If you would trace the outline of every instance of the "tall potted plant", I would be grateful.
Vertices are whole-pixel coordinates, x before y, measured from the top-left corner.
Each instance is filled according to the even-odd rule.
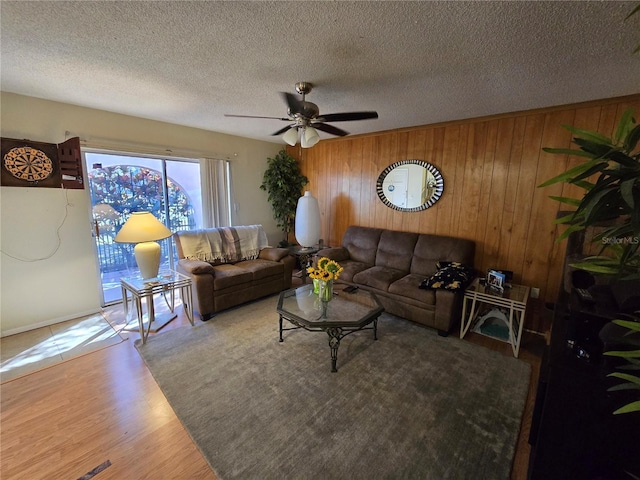
[[[268,167],[264,174],[260,188],[268,192],[268,200],[272,206],[274,213],[274,217],[277,221],[277,226],[283,229],[283,239],[278,246],[289,246],[289,235],[293,230],[297,203],[303,187],[309,183],[308,178],[301,173],[299,165],[295,158],[288,154],[283,148],[274,158],[268,158]]]
[[[580,186],[585,192],[582,198],[550,197],[560,202],[575,208],[573,212],[557,220],[556,223],[569,226],[559,238],[564,238],[574,232],[605,223],[610,225],[593,238],[593,242],[600,242],[602,247],[598,255],[585,258],[582,262],[572,264],[573,267],[599,274],[610,275],[618,279],[640,280],[640,152],[637,148],[640,138],[640,125],[636,125],[632,110],[628,110],[622,116],[613,138],[609,138],[597,132],[584,130],[564,125],[574,136],[573,141],[580,149],[544,148],[544,152],[580,157],[584,162],[538,186],[543,187],[562,182]],[[630,350],[605,352],[605,355],[627,358],[628,364],[620,368],[629,371],[640,370],[640,351],[633,345]],[[610,390],[640,389],[640,376],[624,372],[615,372],[608,375],[624,380],[623,384],[614,387]],[[614,320],[614,323],[629,330],[628,335],[640,335],[640,317],[630,320]],[[617,409],[614,413],[640,412],[640,399]]]

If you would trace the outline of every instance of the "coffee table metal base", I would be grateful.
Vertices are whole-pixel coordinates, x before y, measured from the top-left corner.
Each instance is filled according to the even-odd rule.
[[[279,342],[283,342],[283,331],[292,330],[296,330],[302,328],[308,331],[324,331],[328,334],[331,353],[331,372],[337,372],[337,355],[340,342],[343,338],[352,333],[363,330],[373,330],[373,338],[377,341],[377,325],[378,317],[371,319],[371,322],[361,326],[348,327],[342,326],[338,327],[326,326],[311,327],[297,323],[296,321],[280,314],[279,319]],[[283,318],[292,324],[297,326],[290,328],[283,328]],[[371,324],[372,322],[373,326],[367,326]]]

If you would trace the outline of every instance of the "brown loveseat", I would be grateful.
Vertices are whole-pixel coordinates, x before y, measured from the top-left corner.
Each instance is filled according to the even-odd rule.
[[[375,293],[387,312],[436,329],[442,335],[448,334],[460,317],[462,306],[462,293],[441,289],[428,289],[420,288],[422,281],[436,273],[438,269],[437,262],[460,262],[472,268],[474,259],[475,245],[473,241],[449,237],[356,226],[349,226],[345,232],[341,247],[327,248],[318,252],[318,257],[325,256],[337,261],[344,268],[339,281],[355,285]]]
[[[177,267],[178,271],[190,277],[193,283],[194,309],[203,321],[210,319],[215,313],[257,298],[280,292],[291,287],[292,273],[295,263],[295,257],[291,256],[287,248],[274,248],[266,246],[267,240],[261,225],[224,227],[192,231],[176,232],[174,236],[179,260]]]

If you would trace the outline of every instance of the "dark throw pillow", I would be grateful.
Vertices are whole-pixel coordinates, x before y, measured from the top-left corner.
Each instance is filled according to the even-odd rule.
[[[464,290],[470,284],[474,277],[474,270],[458,262],[438,262],[438,271],[430,277],[423,280],[418,288],[425,289],[442,289],[452,291],[457,291]]]

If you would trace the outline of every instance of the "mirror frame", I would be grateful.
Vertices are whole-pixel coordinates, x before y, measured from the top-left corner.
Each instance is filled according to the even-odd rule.
[[[440,172],[435,166],[428,162],[421,160],[411,159],[396,162],[385,168],[379,176],[376,183],[376,191],[381,201],[388,207],[401,212],[417,212],[425,210],[429,208],[439,200],[443,193],[444,187],[444,181]],[[397,206],[389,201],[384,192],[383,187],[383,183],[386,177],[391,171],[397,167],[409,164],[418,165],[423,167],[434,176],[436,184],[434,192],[430,198],[421,205],[417,207],[407,208]]]

